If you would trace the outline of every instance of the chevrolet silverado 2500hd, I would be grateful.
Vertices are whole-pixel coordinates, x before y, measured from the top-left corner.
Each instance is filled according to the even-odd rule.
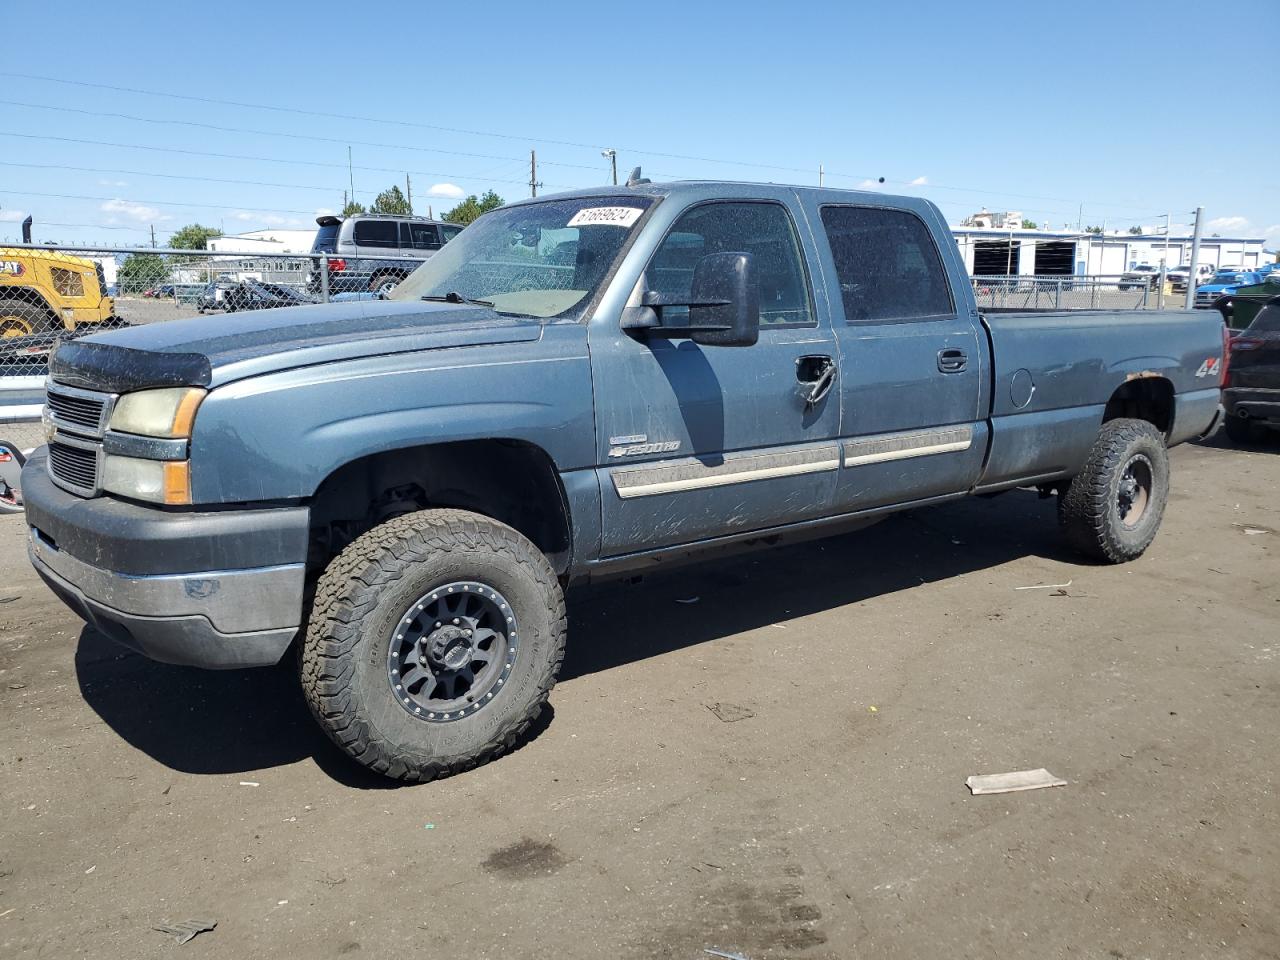
[[[565,587],[594,578],[647,570],[687,557],[861,526],[890,511],[1029,485],[1058,494],[1061,526],[1072,545],[1097,561],[1136,559],[1157,535],[1169,486],[1168,447],[1208,432],[1219,415],[1224,326],[1217,315],[1194,311],[980,313],[944,218],[928,201],[856,192],[715,182],[660,185],[642,182],[515,203],[482,217],[381,301],[294,307],[120,330],[66,343],[52,355],[47,390],[48,445],[31,456],[23,475],[32,562],[55,593],[98,630],[157,660],[219,668],[274,664],[295,647],[303,686],[318,723],[355,759],[394,778],[426,780],[495,758],[519,739],[550,693],[566,647]]]

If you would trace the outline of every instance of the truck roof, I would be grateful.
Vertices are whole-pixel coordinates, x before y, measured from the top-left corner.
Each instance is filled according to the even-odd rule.
[[[760,182],[713,180],[689,180],[657,183],[638,183],[633,186],[624,185],[592,187],[514,201],[511,205],[520,205],[552,200],[633,194],[663,198],[670,196],[680,196],[690,200],[742,197],[780,199],[792,196],[796,192],[812,196],[817,194],[819,200],[828,196],[833,203],[860,203],[897,206],[909,209],[933,206],[930,201],[917,197],[887,194],[883,192]]]

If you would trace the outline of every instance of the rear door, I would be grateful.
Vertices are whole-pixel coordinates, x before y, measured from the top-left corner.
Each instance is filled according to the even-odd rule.
[[[798,228],[794,209],[774,199],[696,202],[678,214],[648,262],[636,289],[675,295],[689,294],[695,265],[704,255],[722,252],[751,252],[760,288],[761,324],[758,343],[745,347],[702,346],[689,340],[669,340],[621,330],[616,321],[591,325],[591,358],[596,398],[602,507],[602,556],[610,557],[815,518],[828,512],[838,469],[839,400],[831,393],[810,404],[802,396],[806,383],[835,361],[837,348],[827,314],[814,298],[806,261],[812,256],[812,238]],[[667,308],[664,321],[679,324],[680,309]]]
[[[967,490],[977,482],[986,448],[987,426],[981,414],[986,342],[968,298],[956,301],[935,237],[942,219],[927,205],[918,210],[886,206],[819,203],[814,212],[826,269],[836,282],[828,282],[840,351],[840,381],[842,469],[833,504],[837,513],[930,498]],[[954,249],[944,252],[958,261]]]

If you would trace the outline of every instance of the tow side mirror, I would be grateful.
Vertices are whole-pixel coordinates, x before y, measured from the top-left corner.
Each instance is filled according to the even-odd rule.
[[[625,324],[626,329],[642,329],[650,336],[672,339],[687,338],[706,346],[751,346],[758,341],[760,317],[758,284],[755,277],[753,256],[749,253],[732,252],[705,255],[696,263],[689,296],[681,296],[648,292],[643,295],[642,304],[653,309],[653,322],[638,321]],[[668,325],[664,323],[663,309],[683,305],[689,308],[687,325]]]

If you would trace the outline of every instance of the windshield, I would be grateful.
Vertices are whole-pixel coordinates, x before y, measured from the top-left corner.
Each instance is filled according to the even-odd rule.
[[[1212,278],[1212,283],[1222,283],[1227,284],[1236,282],[1237,274],[1230,272],[1221,272],[1214,275]]]
[[[501,208],[481,217],[395,288],[389,299],[407,301],[456,293],[468,299],[492,302],[496,311],[540,318],[561,317],[576,318],[575,312],[583,309],[612,270],[636,223],[655,199],[632,195],[559,200]]]

